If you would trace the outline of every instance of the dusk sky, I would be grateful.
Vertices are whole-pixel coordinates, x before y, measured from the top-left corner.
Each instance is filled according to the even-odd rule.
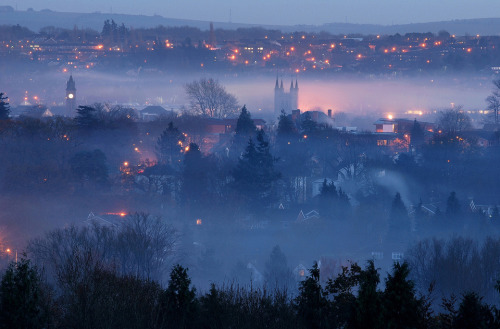
[[[57,11],[78,12],[108,12],[129,14],[160,15],[165,17],[223,22],[230,21],[240,23],[275,24],[285,25],[306,24],[318,24],[338,22],[361,23],[371,23],[388,25],[472,18],[488,18],[500,15],[500,1],[496,0],[362,0],[264,0],[245,1],[225,0],[144,0],[140,1],[132,0],[88,0],[84,1],[64,0],[3,0],[2,4],[17,7],[19,11],[31,8],[36,10],[49,9]]]

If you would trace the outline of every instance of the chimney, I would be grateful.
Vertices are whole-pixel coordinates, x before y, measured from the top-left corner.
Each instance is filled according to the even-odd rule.
[[[330,109],[328,109],[328,117],[331,118],[332,118],[332,110]]]
[[[301,109],[296,109],[298,110],[292,110],[292,120],[295,121],[300,118],[301,111],[299,110]]]

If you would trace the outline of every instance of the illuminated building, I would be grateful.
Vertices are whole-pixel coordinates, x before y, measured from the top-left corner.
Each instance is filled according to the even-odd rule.
[[[281,83],[279,86],[278,77],[276,80],[274,96],[274,113],[277,118],[280,114],[283,109],[288,115],[294,110],[298,109],[298,84],[296,79],[295,83],[295,87],[292,80],[289,93],[285,92],[283,85],[283,81],[281,79]]]

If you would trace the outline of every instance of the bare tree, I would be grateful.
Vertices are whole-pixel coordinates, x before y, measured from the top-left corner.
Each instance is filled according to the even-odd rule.
[[[56,230],[48,233],[43,237],[30,241],[28,248],[29,253],[38,265],[45,268],[50,274],[56,274],[70,265],[76,254],[84,253],[100,264],[108,268],[117,268],[120,275],[133,275],[139,277],[161,280],[163,272],[168,269],[171,264],[171,259],[174,255],[177,242],[177,231],[160,217],[150,215],[146,213],[135,213],[126,218],[121,225],[112,227],[104,226],[96,222],[88,226],[80,227],[72,226],[68,228]]]
[[[470,117],[463,111],[461,107],[454,109],[449,109],[445,111],[440,113],[438,121],[438,126],[444,133],[448,133],[452,135],[471,129],[472,125]]]
[[[487,109],[491,111],[492,111],[492,116],[494,124],[499,124],[500,101],[500,79],[496,79],[498,80],[493,80],[493,83],[495,87],[491,95],[486,98],[486,103],[487,101],[488,105]]]
[[[209,79],[202,78],[198,81],[194,81],[185,85],[185,89],[190,101],[190,109],[192,113],[213,118],[225,118],[235,116],[239,113],[239,106],[236,97],[226,91],[224,86],[221,85],[218,81],[211,78]]]

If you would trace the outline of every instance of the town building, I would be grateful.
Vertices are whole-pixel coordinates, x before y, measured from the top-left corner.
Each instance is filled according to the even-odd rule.
[[[298,93],[299,89],[297,79],[295,82],[295,87],[292,79],[289,92],[285,92],[283,85],[282,79],[280,85],[277,77],[276,81],[274,93],[274,113],[275,117],[279,116],[282,110],[289,114],[294,110],[298,109]]]

